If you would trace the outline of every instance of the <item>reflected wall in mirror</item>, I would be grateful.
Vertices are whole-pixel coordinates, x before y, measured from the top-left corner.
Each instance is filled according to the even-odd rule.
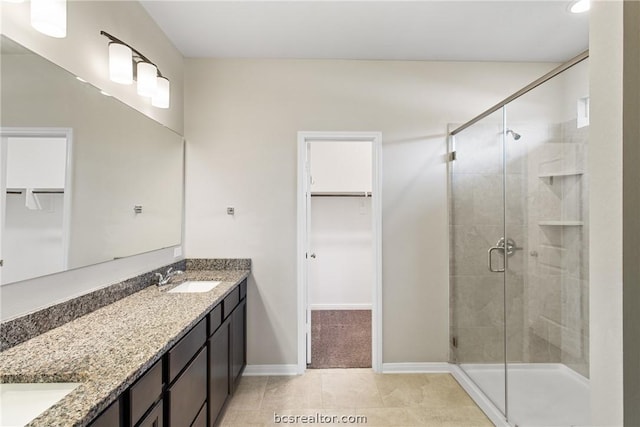
[[[77,78],[63,69],[2,35],[0,39],[1,55],[1,103],[0,132],[3,140],[0,155],[1,219],[0,223],[1,257],[5,262],[0,271],[0,283],[5,284],[181,244],[183,175],[183,138],[162,125]]]

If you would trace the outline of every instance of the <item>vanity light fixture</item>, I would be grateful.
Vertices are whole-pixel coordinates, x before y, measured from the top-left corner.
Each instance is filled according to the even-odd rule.
[[[589,10],[590,8],[590,0],[576,0],[571,4],[569,8],[570,12],[574,13],[576,14],[585,12]]]
[[[164,77],[155,64],[139,51],[134,48],[130,45],[104,31],[99,33],[109,39],[109,74],[112,81],[123,84],[130,84],[137,81],[137,93],[142,96],[151,98],[152,105],[159,108],[169,108],[170,102],[170,83],[168,79]]]
[[[67,5],[66,0],[31,0],[30,13],[31,26],[38,31],[46,35],[57,38],[65,38],[67,30]]]

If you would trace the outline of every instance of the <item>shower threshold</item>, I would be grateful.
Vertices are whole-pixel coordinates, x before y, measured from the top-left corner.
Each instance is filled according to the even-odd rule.
[[[509,419],[507,423],[502,413],[503,408],[494,403],[504,401],[504,364],[468,364],[454,365],[453,374],[458,381],[496,426],[542,427],[590,426],[590,403],[589,380],[562,364],[510,363],[508,369],[508,389]]]

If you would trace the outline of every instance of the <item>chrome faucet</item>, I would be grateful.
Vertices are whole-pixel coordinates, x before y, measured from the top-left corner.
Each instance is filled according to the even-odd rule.
[[[157,286],[161,286],[165,285],[169,283],[173,277],[184,273],[183,271],[179,270],[173,270],[173,267],[170,267],[164,275],[160,273],[156,272],[154,275],[158,277],[158,281]]]

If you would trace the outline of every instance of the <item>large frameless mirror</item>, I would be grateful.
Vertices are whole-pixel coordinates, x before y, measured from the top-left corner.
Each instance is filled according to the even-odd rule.
[[[77,268],[181,244],[183,185],[183,138],[164,126],[77,78],[72,74],[2,35],[0,39],[1,55],[1,136],[0,165],[1,209],[0,234],[3,265],[0,278],[3,285],[71,269]]]

